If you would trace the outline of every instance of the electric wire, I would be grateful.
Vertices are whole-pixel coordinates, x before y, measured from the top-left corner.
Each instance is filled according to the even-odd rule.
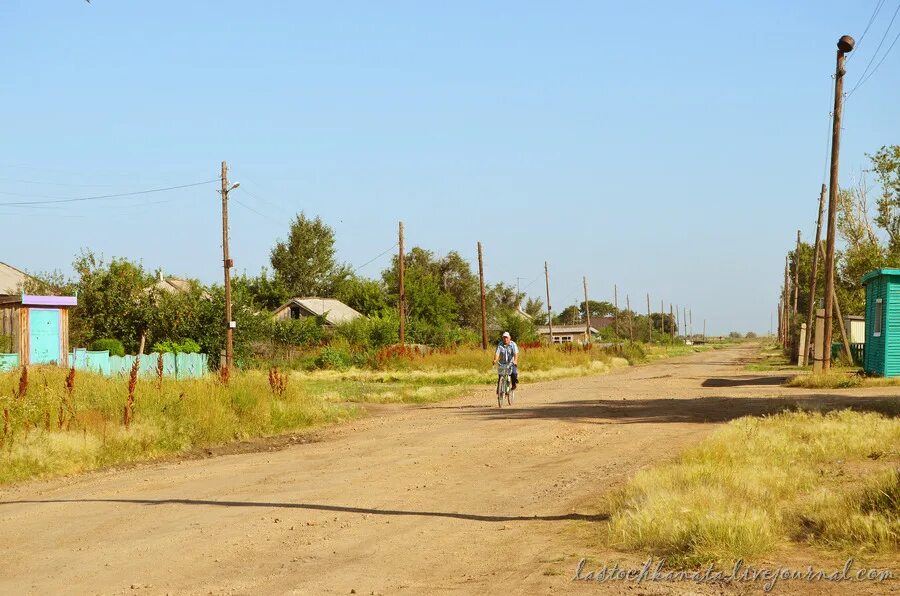
[[[876,49],[862,73],[853,88],[847,93],[846,98],[848,98],[863,84],[864,80],[868,81],[867,75],[871,66],[882,47],[884,42],[887,37],[900,10],[900,1],[898,4],[886,29]],[[890,52],[890,50],[896,42],[898,38],[895,38],[894,41],[878,65],[879,66]],[[874,70],[870,73],[874,75]]]
[[[855,52],[851,53],[847,60],[848,63],[858,52],[859,48],[863,41],[872,24],[880,11],[886,0],[877,0],[875,8],[863,32],[860,37],[856,42]]]
[[[49,204],[59,204],[90,201],[133,196],[162,192],[198,186],[220,181],[220,178],[210,180],[187,184],[122,193],[113,194],[71,198],[46,197],[51,200],[31,201],[5,202],[0,202],[0,206],[46,205]],[[0,191],[0,194],[19,196],[28,196],[9,192]]]
[[[399,242],[393,245],[365,263],[353,269],[352,272],[355,273],[374,262],[385,255],[399,246]]]

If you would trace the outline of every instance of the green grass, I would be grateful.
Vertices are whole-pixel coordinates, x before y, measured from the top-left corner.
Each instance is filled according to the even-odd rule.
[[[764,557],[791,540],[852,553],[896,553],[900,548],[900,478],[896,469],[900,459],[900,421],[877,414],[842,411],[826,414],[794,412],[761,418],[749,417],[735,420],[700,444],[685,451],[676,461],[638,473],[625,488],[609,497],[610,520],[608,540],[613,547],[653,553],[681,566]]]
[[[53,367],[30,368],[27,393],[19,399],[13,396],[19,385],[19,372],[0,374],[0,413],[5,410],[9,420],[0,436],[0,483],[77,472],[128,462],[147,460],[170,454],[256,437],[264,437],[341,421],[359,415],[359,410],[351,404],[340,404],[309,393],[301,384],[289,380],[283,394],[274,396],[264,373],[250,372],[236,375],[226,388],[213,375],[201,380],[181,381],[165,380],[159,389],[155,379],[140,379],[137,383],[133,424],[127,430],[123,424],[128,378],[109,378],[82,372],[77,372],[71,397],[64,388],[67,371]]]

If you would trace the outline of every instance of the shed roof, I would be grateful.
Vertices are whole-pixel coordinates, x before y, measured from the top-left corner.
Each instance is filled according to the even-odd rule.
[[[890,275],[893,276],[900,276],[900,269],[892,268],[880,268],[869,272],[864,275],[861,279],[861,283],[865,285],[869,281],[877,277]]]
[[[552,329],[554,334],[561,333],[584,333],[587,326],[583,325],[553,325]],[[549,326],[538,326],[538,333],[548,335],[550,332]],[[590,332],[593,334],[599,331],[595,328],[590,326]]]
[[[298,306],[313,316],[324,316],[327,323],[333,325],[349,322],[357,318],[362,316],[362,314],[337,299],[316,297],[294,297],[275,311],[277,313],[293,305]]]
[[[0,261],[0,294],[14,294],[20,292],[21,286],[30,276],[23,271]]]

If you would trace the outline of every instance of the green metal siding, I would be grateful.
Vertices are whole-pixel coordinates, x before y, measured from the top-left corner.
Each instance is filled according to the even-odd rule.
[[[865,371],[881,376],[885,376],[885,347],[886,331],[884,327],[880,337],[874,337],[875,306],[877,298],[881,298],[885,301],[883,307],[883,312],[888,313],[887,294],[886,290],[888,277],[882,276],[869,280],[866,286],[866,328]],[[900,299],[894,303],[900,305]]]

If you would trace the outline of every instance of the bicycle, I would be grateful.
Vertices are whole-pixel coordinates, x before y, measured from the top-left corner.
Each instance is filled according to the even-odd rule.
[[[511,380],[512,364],[500,364],[498,365],[498,373],[499,377],[497,395],[498,403],[498,407],[503,408],[503,399],[505,398],[508,406],[513,404],[515,392],[511,387]]]

